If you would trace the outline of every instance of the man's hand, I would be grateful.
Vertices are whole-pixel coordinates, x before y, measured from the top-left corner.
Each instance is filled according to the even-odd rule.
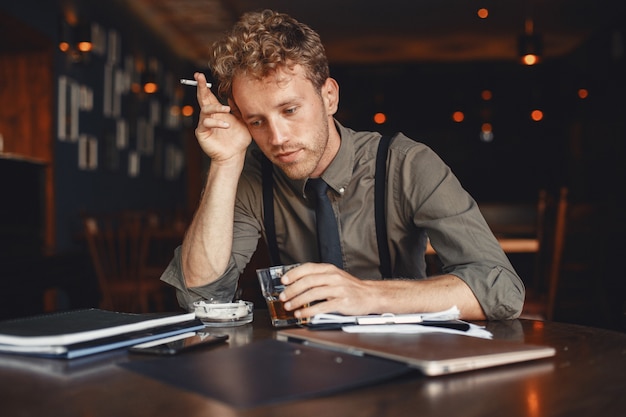
[[[242,157],[251,142],[251,136],[246,126],[231,113],[231,106],[223,106],[207,86],[206,77],[201,73],[195,73],[194,77],[197,82],[197,98],[200,108],[199,122],[195,132],[199,145],[212,161],[218,163],[231,161],[233,157]]]
[[[461,312],[461,318],[467,320],[485,320],[485,314],[472,291],[466,283],[458,277],[450,274],[437,276],[422,280],[403,279],[375,280],[361,280],[330,264],[305,263],[288,271],[281,279],[286,288],[280,296],[287,310],[293,311],[296,317],[305,318],[324,313],[340,313],[346,315],[358,315],[392,313],[397,314],[431,312],[441,311],[456,305]]]
[[[286,310],[295,310],[296,317],[310,317],[316,314],[333,312],[348,315],[356,315],[367,314],[375,309],[371,285],[372,281],[361,280],[330,264],[305,263],[288,271],[281,279],[286,288],[279,298],[285,302]],[[309,304],[309,307],[301,308]]]

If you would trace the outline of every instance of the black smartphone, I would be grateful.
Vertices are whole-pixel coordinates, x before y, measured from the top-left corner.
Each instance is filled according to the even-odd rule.
[[[129,352],[145,354],[166,355],[174,355],[183,352],[224,342],[228,339],[229,335],[218,335],[202,332],[189,332],[178,335],[135,345],[129,348]]]

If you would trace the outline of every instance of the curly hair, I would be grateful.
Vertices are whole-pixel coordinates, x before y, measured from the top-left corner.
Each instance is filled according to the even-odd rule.
[[[301,65],[305,70],[306,76],[319,90],[329,76],[328,62],[323,45],[318,34],[308,26],[299,22],[290,16],[270,10],[245,13],[227,35],[214,43],[209,63],[210,68],[219,85],[218,92],[221,97],[232,98],[232,83],[235,76],[243,74],[261,79],[282,67],[292,68],[296,65]]]

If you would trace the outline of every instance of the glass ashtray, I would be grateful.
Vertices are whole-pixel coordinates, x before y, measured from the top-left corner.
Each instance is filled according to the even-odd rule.
[[[202,301],[193,302],[196,317],[202,321],[206,326],[213,327],[221,327],[240,326],[252,322],[253,318],[253,303],[248,301],[239,300],[231,303],[217,303]]]

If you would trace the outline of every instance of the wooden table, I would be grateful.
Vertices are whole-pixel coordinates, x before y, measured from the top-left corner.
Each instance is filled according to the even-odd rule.
[[[435,416],[583,416],[625,416],[626,410],[626,334],[576,325],[526,320],[490,322],[486,325],[496,338],[550,345],[558,350],[554,358],[440,377],[424,377],[416,373],[378,385],[356,389],[338,394],[253,409],[236,409],[200,395],[184,391],[123,369],[115,364],[142,359],[121,351],[70,361],[0,355],[0,416],[88,416],[92,417],[175,416],[301,416]],[[266,310],[257,310],[253,324],[222,330],[230,335],[230,346],[240,346],[254,341],[275,337]],[[206,372],[211,372],[211,365],[207,364]]]
[[[535,253],[539,251],[539,240],[535,238],[512,238],[498,237],[498,241],[502,248],[505,253]],[[428,241],[426,252],[424,252],[428,255],[433,255],[437,253]]]

